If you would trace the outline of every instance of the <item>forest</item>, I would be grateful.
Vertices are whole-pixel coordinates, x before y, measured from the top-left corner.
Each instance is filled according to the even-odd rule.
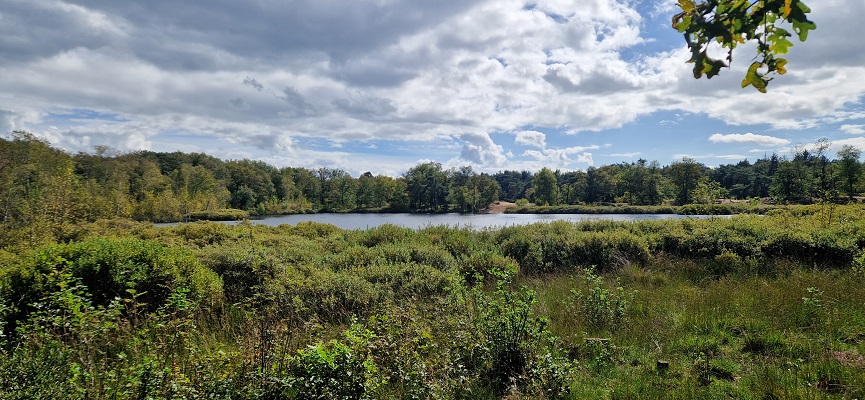
[[[470,166],[445,170],[441,164],[432,162],[415,165],[398,178],[366,172],[357,177],[338,169],[278,168],[259,161],[218,159],[201,153],[162,153],[147,151],[119,153],[98,145],[92,153],[67,154],[29,133],[20,131],[0,140],[0,218],[5,226],[55,224],[61,221],[93,221],[100,218],[116,217],[155,222],[187,221],[202,219],[239,219],[246,216],[320,212],[478,212],[497,200],[542,206],[575,205],[628,205],[632,206],[710,204],[722,198],[779,204],[843,203],[853,200],[863,190],[861,150],[846,145],[832,159],[827,141],[819,141],[812,149],[802,148],[791,158],[768,155],[752,163],[747,160],[711,168],[688,158],[664,166],[644,160],[589,168],[584,171],[553,171],[545,167],[538,172],[504,170],[493,174],[475,172]]]
[[[99,147],[95,153],[70,155],[22,132],[0,143],[0,189],[0,399],[630,399],[758,398],[765,399],[863,398],[865,386],[865,206],[855,200],[860,188],[858,150],[846,148],[832,160],[821,148],[800,151],[792,160],[776,156],[710,169],[687,158],[665,167],[641,161],[574,172],[505,172],[489,175],[465,169],[447,170],[434,163],[417,165],[398,178],[365,174],[355,179],[343,171],[277,168],[253,161],[224,161],[200,154],[138,152],[118,155]],[[675,220],[559,222],[485,229],[432,226],[416,230],[390,225],[352,231],[314,222],[272,227],[244,222],[232,226],[206,220],[159,227],[153,221],[231,218],[270,213],[375,210],[423,211],[480,210],[479,197],[537,203],[539,209],[559,207],[615,208],[707,202],[729,197],[778,203],[757,215]]]

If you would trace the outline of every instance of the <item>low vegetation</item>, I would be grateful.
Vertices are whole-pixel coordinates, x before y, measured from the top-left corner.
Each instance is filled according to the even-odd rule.
[[[10,241],[0,251],[0,399],[65,398],[241,398],[457,398],[665,398],[862,398],[865,393],[865,218],[863,207],[822,205],[711,219],[616,222],[553,223],[488,230],[430,227],[416,231],[391,225],[365,230],[344,230],[317,222],[275,227],[195,222],[165,228],[121,219],[72,224],[42,235],[41,245]],[[37,234],[21,227],[9,235]]]

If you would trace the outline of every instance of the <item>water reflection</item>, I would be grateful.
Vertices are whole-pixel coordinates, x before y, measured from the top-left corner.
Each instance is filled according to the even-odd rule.
[[[355,214],[335,214],[322,213],[314,214],[275,216],[252,220],[252,224],[261,224],[271,226],[277,226],[283,224],[295,225],[300,222],[309,221],[332,224],[343,229],[366,229],[375,227],[385,224],[392,224],[414,229],[443,225],[453,227],[479,229],[529,224],[538,222],[567,221],[576,222],[588,220],[602,220],[627,221],[676,219],[689,218],[706,218],[711,216],[689,216],[666,214],[461,214],[457,213],[439,214],[379,213]],[[236,224],[236,222],[224,222],[228,224]]]

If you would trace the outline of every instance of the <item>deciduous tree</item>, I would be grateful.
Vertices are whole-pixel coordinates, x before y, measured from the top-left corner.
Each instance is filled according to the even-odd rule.
[[[672,17],[672,27],[683,34],[692,55],[688,62],[694,64],[693,73],[695,78],[706,77],[711,78],[719,73],[721,68],[731,66],[733,49],[739,45],[755,41],[757,45],[757,54],[742,82],[742,87],[752,86],[764,94],[772,74],[782,75],[786,73],[787,60],[777,56],[786,54],[793,44],[788,38],[792,36],[788,28],[795,33],[800,41],[805,41],[810,30],[816,29],[816,25],[806,17],[811,10],[801,0],[677,0],[681,12]],[[709,55],[710,47],[713,43],[719,45],[727,53],[725,60],[716,59]]]

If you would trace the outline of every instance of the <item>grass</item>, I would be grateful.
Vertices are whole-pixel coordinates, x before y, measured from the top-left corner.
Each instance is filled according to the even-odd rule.
[[[858,397],[865,391],[860,356],[865,350],[862,333],[865,323],[863,282],[845,272],[801,271],[778,278],[750,277],[728,277],[701,283],[674,274],[653,272],[631,265],[618,275],[627,290],[636,290],[638,294],[625,323],[615,330],[599,330],[583,323],[575,313],[562,305],[570,289],[580,283],[571,275],[527,280],[526,285],[539,289],[540,297],[538,313],[549,316],[551,332],[579,349],[593,338],[604,337],[612,348],[610,360],[602,369],[592,368],[592,353],[578,352],[585,367],[577,370],[577,382],[594,389],[581,388],[582,395],[612,398],[709,398],[729,396],[736,398],[801,398]],[[669,370],[658,370],[657,361],[668,361]],[[804,300],[809,297],[820,301],[818,307]],[[817,295],[811,288],[821,288]]]
[[[556,223],[477,231],[434,226],[416,231],[390,225],[354,232],[315,222],[273,227],[244,224],[232,226],[203,222],[164,227],[118,220],[68,227],[61,242],[33,248],[8,246],[0,251],[0,370],[0,399],[47,398],[592,398],[863,398],[865,389],[865,276],[862,272],[865,218],[858,205],[825,210],[817,207],[730,218],[671,221]]]

